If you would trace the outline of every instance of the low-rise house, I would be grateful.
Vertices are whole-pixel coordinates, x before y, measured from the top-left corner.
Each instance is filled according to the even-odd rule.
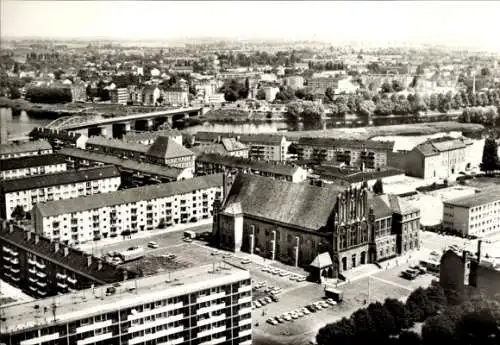
[[[158,164],[163,164],[168,166],[186,169],[190,169],[194,172],[195,161],[195,157],[194,153],[177,142],[173,138],[166,136],[159,136],[149,148],[146,153],[146,160]]]
[[[14,158],[24,157],[31,156],[53,154],[53,149],[49,142],[45,140],[38,140],[34,141],[25,142],[20,144],[0,144],[0,160]]]
[[[65,157],[57,154],[50,155],[32,156],[0,160],[0,180],[14,179],[37,175],[41,175],[55,173],[65,171],[67,170]]]
[[[65,294],[106,284],[116,283],[128,279],[136,278],[136,272],[120,269],[98,258],[80,251],[65,244],[50,239],[31,231],[25,231],[21,228],[2,220],[0,226],[0,264],[2,268],[0,277],[7,282],[21,289],[27,294],[36,298],[41,298]]]
[[[56,201],[37,204],[33,210],[33,221],[36,232],[52,239],[57,236],[71,244],[77,244],[109,237],[117,237],[123,234],[137,233],[151,230],[163,226],[168,227],[179,224],[195,223],[199,221],[210,219],[213,213],[212,206],[214,200],[221,198],[223,187],[223,175],[211,175],[180,181],[128,189],[104,194],[98,194],[85,197],[61,201]]]
[[[119,171],[113,166],[105,166],[73,171],[66,171],[44,175],[39,175],[0,181],[0,217],[9,220],[17,206],[22,207],[25,212],[29,212],[35,204],[53,200],[69,199],[97,193],[105,193],[116,190],[120,187],[121,180]]]
[[[43,139],[48,141],[52,146],[56,150],[62,147],[74,147],[84,149],[87,141],[88,137],[80,133],[70,132],[63,130],[53,129],[42,127],[35,127],[29,134],[30,140],[38,140]]]
[[[240,172],[274,178],[275,179],[298,183],[303,182],[307,179],[307,171],[300,167],[276,162],[271,162],[257,161],[249,159],[245,159],[240,157],[225,156],[216,154],[204,154],[196,158],[196,175],[207,175],[229,171],[233,174]]]

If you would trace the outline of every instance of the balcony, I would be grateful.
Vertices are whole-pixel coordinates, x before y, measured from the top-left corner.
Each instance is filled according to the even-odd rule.
[[[36,284],[41,287],[45,287],[48,285],[44,282],[40,281],[39,280]]]
[[[69,278],[68,276],[67,281],[72,284],[76,284],[77,280],[70,277]]]
[[[243,337],[249,335],[253,334],[252,333],[252,330],[250,329],[248,330],[240,331],[239,333],[239,337]]]
[[[15,265],[19,264],[19,259],[15,258],[13,259],[11,259],[11,263]]]
[[[37,281],[37,279],[33,277],[29,277],[28,280],[33,283],[36,283]]]
[[[37,272],[36,275],[41,278],[45,278],[47,275],[43,272]]]
[[[250,324],[252,323],[252,319],[250,318],[249,318],[239,321],[238,326],[240,327],[245,325]]]
[[[201,308],[197,310],[197,315],[201,315],[207,313],[222,309],[226,307],[226,304],[224,303],[221,304],[213,305],[207,307]]]
[[[197,303],[201,303],[209,301],[214,300],[225,297],[226,293],[224,292],[218,292],[220,293],[212,294],[204,296],[197,297],[196,301]]]
[[[252,309],[249,307],[245,308],[243,308],[239,310],[238,315],[242,315],[246,314],[251,313]]]
[[[34,269],[29,269],[28,271],[29,273],[34,275],[35,273],[36,275],[36,269],[32,268]]]
[[[225,330],[226,330],[226,325],[215,328],[213,328],[203,331],[199,332],[197,336],[200,338],[205,336],[214,334],[222,332]]]
[[[28,264],[32,265],[36,265],[36,261],[32,259],[28,259]]]
[[[20,271],[20,269],[19,268],[15,268],[11,267],[10,270],[12,273],[18,274]]]
[[[226,336],[222,336],[217,338],[213,338],[210,340],[202,343],[199,345],[213,345],[221,343],[226,341],[227,337]]]
[[[252,301],[252,297],[250,296],[245,296],[247,297],[243,297],[238,300],[239,305],[240,304],[245,303],[251,303]]]
[[[202,326],[214,323],[225,320],[226,319],[226,315],[224,314],[223,314],[216,316],[212,316],[206,319],[200,320],[196,322],[197,327],[198,326]]]
[[[5,270],[10,270],[11,268],[11,266],[9,264],[5,263],[4,262],[3,266]]]
[[[68,287],[67,284],[59,282],[57,282],[57,286],[62,289],[66,289]]]
[[[65,274],[57,273],[56,276],[56,278],[61,279],[66,279],[67,277],[67,275]]]
[[[240,286],[242,287],[238,288],[238,293],[241,293],[251,291],[252,287],[251,289],[251,285],[243,285],[245,286]]]
[[[36,266],[40,269],[44,269],[46,266],[45,264],[38,262],[36,262]]]

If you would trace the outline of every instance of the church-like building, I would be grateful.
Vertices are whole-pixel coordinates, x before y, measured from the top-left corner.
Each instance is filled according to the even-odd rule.
[[[395,195],[384,195],[374,196],[367,188],[353,189],[334,185],[316,186],[305,183],[291,183],[254,175],[237,174],[223,201],[215,204],[213,238],[220,248],[235,252],[242,251],[301,267],[316,267],[323,276],[336,277],[343,272],[357,266],[370,263],[377,263],[419,248],[420,211],[411,206]]]

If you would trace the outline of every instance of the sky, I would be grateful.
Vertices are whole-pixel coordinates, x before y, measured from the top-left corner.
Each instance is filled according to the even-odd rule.
[[[443,44],[461,47],[472,47],[489,50],[500,51],[500,36],[497,32],[497,21],[500,14],[500,2],[458,1],[426,2],[408,1],[371,2],[309,1],[234,1],[204,2],[188,1],[181,2],[165,1],[19,1],[0,0],[1,37],[81,38],[107,38],[141,40],[180,40],[188,38],[212,37],[234,39],[253,39],[318,40],[336,43],[359,41],[383,44],[390,42],[422,44]]]

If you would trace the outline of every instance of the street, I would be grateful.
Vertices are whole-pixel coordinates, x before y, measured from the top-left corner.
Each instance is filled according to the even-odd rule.
[[[451,245],[455,245],[462,249],[462,248],[476,254],[478,240],[470,240],[461,238],[454,236],[443,235],[432,232],[425,231],[421,231],[422,249],[430,252],[433,251],[440,253]],[[483,256],[500,257],[500,234],[494,234],[483,239],[481,251]]]

